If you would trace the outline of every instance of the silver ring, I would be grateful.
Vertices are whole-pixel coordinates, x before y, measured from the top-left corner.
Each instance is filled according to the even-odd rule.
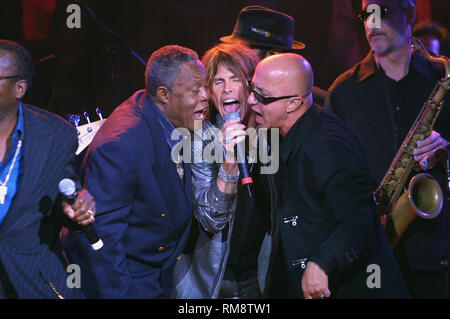
[[[90,209],[88,209],[87,212],[89,213],[90,217],[89,217],[92,222],[95,222],[95,220],[93,216],[93,211]]]
[[[234,139],[232,137],[228,136],[224,139],[225,144],[231,143],[230,142]]]
[[[322,300],[325,296],[325,294],[323,292],[320,296],[321,299],[322,297]]]

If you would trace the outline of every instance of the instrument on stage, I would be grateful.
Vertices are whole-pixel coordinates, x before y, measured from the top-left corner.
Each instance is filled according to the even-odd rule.
[[[79,155],[83,150],[87,148],[92,141],[95,135],[98,131],[106,119],[104,119],[99,108],[97,107],[96,112],[99,118],[100,119],[91,123],[89,116],[87,112],[84,112],[84,116],[88,124],[80,125],[81,117],[79,114],[74,114],[69,117],[69,121],[76,126],[78,134],[78,147],[76,151],[76,155]]]
[[[403,192],[405,184],[412,170],[418,168],[418,164],[414,159],[412,153],[418,142],[426,138],[431,134],[435,122],[443,106],[443,100],[450,87],[450,59],[443,56],[435,57],[430,55],[419,40],[413,38],[412,41],[414,49],[419,51],[425,58],[434,63],[442,64],[445,68],[445,76],[439,80],[415,121],[413,125],[398,151],[387,172],[374,194],[374,199],[382,215],[387,214],[387,219],[384,227],[390,246],[394,248],[399,239],[412,221],[418,216],[427,219],[434,219],[440,214],[443,204],[443,193],[438,183],[431,175],[424,173],[417,174],[411,180],[407,189]]]

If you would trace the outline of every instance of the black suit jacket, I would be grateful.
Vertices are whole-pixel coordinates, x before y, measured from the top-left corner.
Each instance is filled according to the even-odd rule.
[[[281,285],[278,290],[286,293],[274,297],[302,297],[301,280],[307,262],[312,261],[319,265],[328,275],[332,298],[380,298],[407,297],[408,293],[373,206],[370,184],[363,155],[356,139],[339,119],[332,113],[319,107],[312,107],[296,122],[282,142],[280,153],[280,171],[278,176],[280,191],[280,206],[277,219],[280,242],[278,249],[278,269],[272,269],[272,286]],[[367,284],[368,275],[367,267],[372,264],[378,265],[382,271],[380,288],[369,288]],[[274,273],[287,273],[283,281],[277,277]]]
[[[23,149],[24,167],[21,184],[13,200],[10,208],[0,228],[0,260],[19,298],[42,298],[75,297],[75,291],[66,287],[67,274],[61,258],[61,249],[58,235],[65,218],[62,212],[61,204],[58,198],[58,182],[65,177],[74,178],[73,164],[77,145],[76,130],[68,122],[53,114],[35,107],[23,104],[24,122],[24,134]]]

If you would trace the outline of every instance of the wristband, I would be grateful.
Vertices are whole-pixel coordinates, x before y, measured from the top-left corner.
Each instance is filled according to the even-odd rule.
[[[220,167],[218,176],[224,181],[228,183],[234,183],[238,181],[239,179],[239,173],[235,175],[230,175],[223,169],[223,165],[220,166]]]

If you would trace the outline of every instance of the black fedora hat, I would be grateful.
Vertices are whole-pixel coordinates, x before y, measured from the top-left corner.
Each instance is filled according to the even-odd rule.
[[[275,48],[289,50],[297,50],[305,48],[305,44],[294,40],[294,19],[289,15],[261,6],[248,6],[241,10],[231,35],[219,38],[222,42],[229,43],[239,40],[243,40],[253,46]]]

